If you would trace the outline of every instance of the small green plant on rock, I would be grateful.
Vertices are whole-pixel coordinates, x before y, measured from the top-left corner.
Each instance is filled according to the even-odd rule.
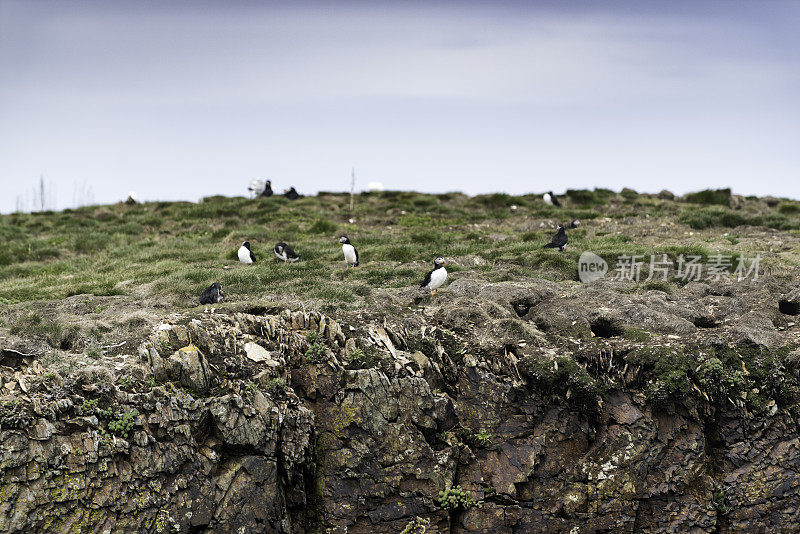
[[[266,386],[267,392],[274,393],[284,388],[286,384],[286,380],[281,377],[277,377],[272,379],[267,382]]]
[[[725,493],[722,489],[718,489],[714,491],[712,499],[712,503],[720,516],[726,516],[732,511],[733,507],[728,500]]]
[[[326,348],[319,335],[317,332],[310,332],[306,335],[305,339],[308,345],[305,355],[308,362],[315,363],[320,363],[325,361],[326,352]]]
[[[427,529],[430,525],[430,519],[426,518],[415,517],[415,519],[409,522],[401,532],[400,534],[425,534],[427,531]]]
[[[132,377],[128,375],[125,375],[118,378],[117,383],[118,386],[123,389],[129,389],[133,386],[133,382],[134,382]]]
[[[480,506],[480,503],[476,502],[468,492],[462,489],[460,485],[448,487],[444,490],[439,492],[439,496],[438,503],[441,508],[449,511],[459,509],[466,510],[476,505]]]
[[[472,437],[475,444],[481,447],[486,447],[490,445],[494,436],[489,432],[482,428]]]
[[[97,407],[98,401],[97,399],[86,399],[81,405],[81,409],[82,413],[89,413],[93,411]]]
[[[723,364],[721,360],[715,357],[710,357],[701,362],[696,371],[700,389],[713,398],[720,400],[726,397],[735,395],[739,390],[743,389],[747,381],[742,371],[729,369]]]
[[[379,365],[380,361],[380,353],[376,347],[368,346],[367,348],[363,349],[359,347],[355,347],[351,349],[348,355],[349,359],[348,369],[368,369]]]
[[[485,448],[492,444],[493,435],[485,429],[483,428],[476,432],[467,428],[463,428],[451,433],[445,433],[443,439],[448,443],[452,445],[462,444],[466,444],[474,448]]]
[[[132,430],[137,417],[139,416],[139,412],[135,409],[131,411],[126,412],[121,416],[116,416],[112,408],[108,410],[101,411],[101,415],[111,419],[107,426],[107,432],[103,433],[104,437],[112,435],[127,439],[129,434]]]

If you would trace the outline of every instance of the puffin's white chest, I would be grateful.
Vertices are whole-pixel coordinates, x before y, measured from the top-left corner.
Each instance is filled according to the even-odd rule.
[[[443,266],[442,268],[436,269],[431,273],[431,279],[428,285],[428,289],[432,290],[437,289],[443,285],[447,278],[447,271]]]
[[[238,249],[238,257],[240,262],[248,264],[253,263],[251,257],[251,251],[243,246]]]
[[[353,264],[357,263],[357,258],[355,248],[350,244],[346,243],[342,245],[343,253],[346,263]]]
[[[280,253],[279,253],[276,251],[274,251],[275,255],[280,259],[284,261],[287,261],[287,256],[285,251],[283,251]]]
[[[549,205],[553,205],[553,203],[551,195],[548,193],[546,193],[543,195],[543,199],[545,203]]]

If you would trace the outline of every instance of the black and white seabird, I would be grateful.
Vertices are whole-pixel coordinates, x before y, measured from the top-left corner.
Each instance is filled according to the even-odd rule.
[[[560,203],[557,198],[552,191],[551,191],[544,194],[543,197],[544,202],[549,205],[553,205],[559,207],[560,207]]]
[[[544,245],[544,248],[557,248],[561,251],[563,251],[568,242],[568,238],[566,234],[565,229],[563,225],[559,224],[557,233],[552,239],[550,243]]]
[[[571,229],[575,229],[579,227],[581,224],[579,220],[577,219],[573,219],[567,227],[567,228]]]
[[[223,300],[224,296],[221,287],[219,283],[215,282],[203,291],[200,297],[200,304],[215,304]]]
[[[301,198],[302,195],[300,195],[293,186],[289,189],[284,191],[284,195],[287,199],[291,200],[295,200]]]
[[[256,262],[256,258],[250,249],[250,244],[248,241],[244,241],[238,251],[238,257],[241,262],[247,264],[254,263]]]
[[[254,179],[249,183],[248,189],[251,195],[251,198],[266,197],[272,196],[273,192],[271,186],[271,180]]]
[[[285,262],[294,262],[299,261],[300,257],[290,246],[283,242],[278,242],[274,248],[274,252],[277,257]]]
[[[447,278],[447,272],[445,268],[446,260],[441,257],[437,257],[434,262],[434,269],[428,272],[420,287],[429,290],[432,295],[436,293],[439,287],[443,285]]]
[[[350,242],[349,238],[347,236],[343,236],[339,239],[339,243],[342,245],[342,249],[346,264],[346,269],[360,265],[359,264],[359,257],[358,252]]]

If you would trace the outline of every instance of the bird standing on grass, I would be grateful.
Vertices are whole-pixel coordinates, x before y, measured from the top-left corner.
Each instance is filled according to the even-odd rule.
[[[251,195],[251,198],[265,197],[269,197],[273,195],[273,192],[271,188],[271,181],[269,180],[254,179],[249,183],[248,189]]]
[[[567,227],[567,228],[572,229],[577,229],[581,224],[579,220],[577,219],[573,219]]]
[[[568,242],[568,238],[566,234],[564,226],[559,224],[557,233],[552,239],[550,243],[544,245],[544,248],[557,248],[562,252],[565,248],[565,247]]]
[[[342,245],[342,249],[346,264],[346,269],[360,265],[359,264],[359,257],[358,252],[352,244],[347,236],[343,236],[339,239],[339,243]]]
[[[557,207],[560,207],[560,203],[557,198],[553,193],[552,191],[551,191],[544,194],[543,197],[544,202],[549,205],[553,205]]]
[[[266,180],[264,184],[264,188],[258,196],[266,198],[266,197],[270,197],[273,195],[273,191],[271,187],[271,182],[270,180]]]
[[[200,304],[215,304],[223,300],[224,296],[219,283],[215,282],[203,291],[200,297]]]
[[[283,242],[278,242],[274,248],[274,252],[277,257],[285,262],[294,262],[299,261],[300,257],[290,246]]]
[[[420,287],[429,290],[431,295],[435,294],[444,283],[447,277],[447,272],[445,268],[446,260],[441,257],[437,257],[434,262],[434,269],[428,272]]]
[[[238,257],[241,263],[250,264],[256,262],[256,258],[250,249],[250,244],[248,241],[244,241],[238,251]]]

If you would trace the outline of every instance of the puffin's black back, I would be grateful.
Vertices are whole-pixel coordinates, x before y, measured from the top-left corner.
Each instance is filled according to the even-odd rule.
[[[558,248],[562,249],[568,242],[568,238],[566,234],[564,226],[559,226],[557,234],[553,236],[551,242],[545,245],[544,248]]]
[[[279,242],[275,245],[274,250],[276,254],[281,254],[281,252],[285,253],[286,257],[291,259],[292,258],[299,258],[300,256],[296,254],[294,250],[285,242]]]
[[[220,284],[215,282],[203,291],[200,297],[200,304],[214,304],[218,302],[218,300],[222,293]]]

